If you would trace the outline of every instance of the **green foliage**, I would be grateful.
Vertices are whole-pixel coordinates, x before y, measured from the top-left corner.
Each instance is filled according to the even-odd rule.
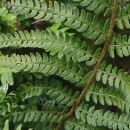
[[[28,31],[20,32],[22,31],[16,32],[12,35],[10,34],[4,35],[6,34],[1,34],[0,39],[0,48],[11,47],[16,49],[29,47],[32,48],[40,48],[45,49],[46,52],[50,52],[51,55],[55,55],[58,54],[58,56],[60,59],[64,56],[66,56],[66,59],[69,61],[71,58],[74,62],[79,61],[77,62],[87,61],[86,65],[87,64],[95,64],[99,54],[100,54],[101,50],[100,48],[93,54],[94,53],[92,49],[89,47],[85,41],[83,42],[79,39],[74,36],[69,36],[69,34],[58,30],[55,33],[55,29],[54,31],[48,30],[50,31],[33,31],[33,30],[29,33]],[[91,61],[88,60],[91,59]],[[6,47],[5,45],[6,42]]]
[[[90,89],[86,95],[85,99],[87,100],[85,101],[90,101],[91,97],[93,101],[93,102],[97,104],[99,103],[103,105],[107,104],[111,106],[112,106],[112,105],[117,107],[123,111],[127,113],[129,113],[130,109],[130,106],[125,99],[125,97],[121,92],[116,89],[112,88],[107,88],[99,87],[93,84]]]
[[[5,7],[0,7],[0,27],[1,29],[0,30],[3,30],[3,26],[5,26],[6,29],[6,26],[11,29],[13,29],[10,31],[16,30],[16,25],[15,24],[17,23],[17,19],[15,15],[9,12],[7,8]],[[8,28],[7,30],[9,30]]]
[[[122,6],[119,7],[118,12],[117,21],[116,19],[117,23],[117,27],[120,29],[124,29],[125,28],[129,29],[130,28],[130,24],[129,20],[130,20],[129,16],[130,10],[129,11],[130,5],[130,4],[126,4],[128,5],[122,7]]]
[[[89,108],[88,109],[88,105],[84,105],[82,106],[83,105],[79,106],[76,110],[75,114],[77,119],[80,120],[84,121],[82,122],[86,122],[90,125],[95,126],[104,126],[104,127],[108,126],[109,129],[129,129],[129,123],[130,125],[129,116],[128,114],[121,114],[108,111],[105,112],[101,109],[97,110],[96,111],[94,106],[93,106]]]
[[[49,0],[13,0],[9,1],[0,1],[0,24],[1,28],[0,33],[0,110],[0,129],[7,130],[10,128],[16,130],[54,130],[77,100],[90,76],[98,60],[109,32],[110,22],[114,0],[63,0],[59,1]],[[80,106],[76,107],[75,114],[64,123],[62,130],[130,130],[130,78],[129,71],[126,72],[127,69],[120,64],[124,59],[130,55],[129,40],[130,16],[130,2],[119,0],[118,10],[116,15],[114,32],[111,39],[109,49],[109,54],[104,58],[104,62],[100,66],[91,86],[85,95],[85,99],[81,101]]]
[[[98,15],[102,13],[103,13],[104,16],[111,16],[109,15],[113,12],[112,11],[113,0],[103,0],[105,1],[99,0],[93,0],[95,1],[91,0],[73,0],[74,2],[78,2],[78,5],[84,7],[86,7],[84,8],[90,11],[94,11],[94,13],[96,13]]]
[[[103,84],[107,84],[108,82],[109,86],[116,86],[114,87],[119,88],[123,91],[127,90],[126,91],[126,92],[129,91],[129,86],[130,82],[129,75],[128,73],[123,71],[122,69],[118,69],[116,66],[114,67],[111,65],[113,64],[107,65],[106,62],[103,62],[98,72],[97,71],[96,80],[98,81],[102,80]]]
[[[6,120],[5,123],[3,130],[9,130],[9,120]],[[22,130],[22,125],[21,124],[15,129],[18,130]],[[33,129],[29,129],[27,130],[31,130]]]
[[[77,7],[73,7],[69,5],[66,5],[62,3],[60,4],[57,2],[51,3],[50,1],[49,6],[45,1],[41,2],[37,1],[39,0],[32,1],[34,0],[28,1],[23,0],[17,2],[16,0],[12,0],[11,4],[8,5],[11,7],[11,11],[15,13],[17,15],[25,15],[26,18],[30,18],[34,17],[34,19],[38,20],[42,20],[59,23],[62,22],[63,22],[64,25],[70,27],[71,29],[75,29],[79,32],[83,32],[83,35],[87,38],[95,40],[95,44],[100,44],[104,42],[105,40],[106,34],[108,31],[110,20],[107,19],[107,20],[103,22],[97,18],[98,17],[92,15],[92,14],[87,12],[83,9],[80,11]],[[105,26],[102,26],[103,25]]]
[[[130,54],[130,50],[129,43],[130,45],[129,41],[129,37],[126,35],[120,36],[122,35],[118,35],[114,37],[113,38],[111,42],[111,44],[109,49],[109,53],[112,58],[114,58],[116,54],[120,57],[127,56],[129,56]]]

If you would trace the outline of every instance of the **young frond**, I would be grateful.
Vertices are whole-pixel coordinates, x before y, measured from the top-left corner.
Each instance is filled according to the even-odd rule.
[[[70,5],[66,5],[62,3],[60,5],[59,3],[55,1],[54,3],[49,2],[49,4],[44,1],[40,2],[38,1],[40,0],[32,0],[28,1],[24,0],[12,0],[10,4],[9,5],[12,12],[17,15],[25,15],[26,18],[33,18],[39,21],[41,21],[43,20],[57,23],[61,23],[61,22],[66,26],[70,27],[71,29],[75,29],[79,32],[83,32],[83,34],[86,38],[90,39],[95,40],[95,44],[101,44],[104,42],[109,28],[110,21],[108,18],[106,21],[102,21],[97,18],[99,17],[94,16],[94,17],[83,9],[80,11],[77,7],[73,7]]]
[[[12,35],[13,34],[1,34],[0,37],[0,48],[6,48],[8,47],[17,49],[22,48],[30,47],[31,48],[40,48],[45,49],[46,52],[50,52],[51,56],[52,55],[58,54],[58,56],[60,59],[64,56],[66,56],[66,58],[69,62],[69,59],[72,59],[75,63],[76,61],[80,62],[85,61],[87,65],[88,64],[95,64],[97,59],[100,54],[101,50],[100,47],[95,53],[94,50],[87,46],[87,44],[85,41],[83,42],[79,39],[74,36],[69,36],[69,34],[68,33],[64,33],[60,31],[55,32],[53,31],[33,31],[33,30],[29,33],[28,31],[20,32],[22,31],[16,32]]]
[[[125,96],[118,90],[114,88],[110,87],[106,88],[96,86],[98,85],[93,84],[90,88],[86,94],[85,99],[88,101],[92,100],[90,99],[93,98],[91,99],[95,102],[94,103],[98,104],[99,103],[103,105],[108,104],[108,105],[112,105],[117,107],[123,111],[127,113],[129,113],[130,111],[130,106],[126,100],[125,101]]]

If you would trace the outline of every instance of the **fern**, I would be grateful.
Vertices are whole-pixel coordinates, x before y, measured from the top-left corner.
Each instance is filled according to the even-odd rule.
[[[121,64],[121,62],[126,60],[125,57],[129,58],[129,34],[130,22],[129,13],[130,2],[125,0],[67,0],[69,1],[61,0],[14,0],[8,1],[2,0],[0,3],[0,59],[0,129],[9,130],[9,128],[18,130],[31,128],[35,130],[96,130],[130,130],[130,121],[129,117],[130,111],[130,106],[129,102],[130,96],[130,79],[129,72],[125,72],[125,66],[117,63],[117,58]],[[107,56],[107,50],[109,50],[109,54]]]
[[[6,120],[4,126],[5,127],[1,130],[9,130],[9,120]],[[16,130],[22,130],[22,124],[21,124],[17,126]],[[31,128],[27,130],[33,130]]]
[[[109,16],[112,11],[112,8],[113,0],[103,0],[105,1],[99,0],[94,0],[96,1],[90,0],[74,0],[72,1],[79,2],[78,5],[84,7],[86,7],[84,8],[90,11],[94,11],[94,13],[98,14],[98,15],[102,13],[103,13],[104,16]]]
[[[116,86],[114,87],[119,88],[123,91],[127,90],[126,91],[126,94],[128,90],[129,92],[129,83],[130,85],[129,77],[128,73],[127,73],[120,69],[119,71],[118,69],[115,65],[114,69],[113,66],[111,64],[106,66],[106,62],[103,62],[101,66],[101,68],[98,72],[96,77],[97,81],[100,81],[102,79],[103,84],[107,84],[108,82],[109,86]]]
[[[27,111],[23,112],[17,112],[11,113],[10,117],[10,121],[11,119],[14,123],[22,121],[27,122],[38,122],[36,121],[44,122],[48,122],[48,121],[52,123],[56,123],[60,121],[63,117],[61,114],[62,113],[58,113],[52,112],[52,113],[47,111],[43,112],[35,111]],[[5,118],[4,116],[3,120]],[[6,118],[8,117],[7,115]]]
[[[128,5],[121,7],[122,6],[119,7],[118,16],[116,20],[117,22],[117,27],[120,29],[125,29],[125,28],[129,29],[130,28],[130,24],[129,19],[130,21],[129,16],[129,9],[130,5],[128,3]]]
[[[129,113],[130,109],[130,107],[128,103],[125,98],[125,97],[120,91],[113,88],[107,88],[99,87],[93,84],[90,89],[86,95],[85,99],[87,100],[85,101],[90,101],[91,97],[92,99],[94,102],[94,103],[98,104],[98,102],[103,105],[107,104],[111,106],[114,105],[112,106],[116,106],[123,111],[127,113]]]
[[[66,122],[65,127],[66,130],[74,130],[78,129],[89,130],[107,130],[102,127],[95,127],[87,124],[83,122],[76,119],[77,118],[73,118],[71,119],[70,119]]]
[[[6,9],[8,8],[3,7],[1,8],[0,6],[0,23],[5,24],[4,22],[6,22],[7,25],[12,27],[15,28],[15,25],[17,21],[16,18],[16,16],[11,13],[8,13],[10,12]]]
[[[21,92],[19,94],[23,101],[28,98],[34,96],[45,95],[47,96],[52,100],[56,99],[54,100],[59,104],[66,105],[67,103],[67,106],[72,106],[72,105],[79,95],[79,94],[78,90],[74,95],[71,94],[73,94],[71,89],[68,89],[68,87],[63,85],[62,82],[60,82],[55,80],[51,80],[45,79],[48,80],[48,84],[47,81],[45,84],[39,83],[37,83],[34,85],[31,84],[23,85],[20,86],[20,90],[17,90]],[[22,92],[21,90],[22,88]],[[54,82],[56,83],[53,83]]]
[[[89,109],[87,105],[85,106],[86,105],[82,106],[82,105],[78,108],[77,108],[75,113],[76,115],[76,117],[79,121],[79,119],[83,121],[84,122],[88,122],[89,125],[96,126],[103,126],[107,127],[106,126],[110,129],[120,129],[124,130],[129,129],[129,123],[130,123],[129,119],[129,115],[125,114],[120,114],[108,111],[104,112],[103,110],[95,110],[95,107],[90,107]]]
[[[130,53],[129,49],[130,51],[129,46],[129,37],[126,35],[123,36],[119,35],[114,37],[113,38],[111,42],[110,48],[109,49],[109,53],[112,58],[114,58],[116,54],[120,57],[127,56],[129,56],[130,54]]]
[[[54,74],[61,77],[66,80],[68,80],[72,83],[76,83],[77,86],[82,86],[85,82],[85,78],[83,78],[83,75],[84,69],[79,66],[78,66],[75,64],[73,64],[73,67],[71,61],[70,63],[66,63],[64,58],[64,62],[63,60],[59,60],[56,58],[51,56],[49,57],[44,53],[42,57],[38,52],[35,56],[32,52],[29,57],[29,55],[19,55],[13,54],[13,55],[9,57],[8,55],[4,56],[5,55],[1,56],[1,60],[0,63],[2,67],[6,67],[12,69],[12,72],[16,73],[17,72],[22,71],[27,72],[27,71],[32,73],[36,72],[40,72],[45,75],[54,75]],[[10,61],[12,61],[11,65],[10,62]]]
[[[99,21],[97,17],[93,17],[90,13],[88,13],[84,10],[79,11],[78,8],[74,7],[74,8],[68,5],[62,4],[64,3],[60,4],[59,3],[55,1],[54,4],[52,3],[49,4],[49,7],[45,1],[40,2],[37,0],[28,2],[23,0],[21,1],[15,2],[17,1],[13,0],[10,5],[11,9],[11,11],[18,15],[24,15],[26,14],[25,18],[30,18],[34,17],[37,20],[44,20],[58,23],[63,22],[65,26],[67,26],[73,29],[75,29],[79,32],[83,32],[83,35],[88,38],[91,39],[96,40],[95,43],[96,44],[100,44],[104,42],[105,40],[106,34],[108,30],[109,24],[109,20],[104,21],[106,22]],[[100,26],[103,25],[104,23],[104,26]],[[94,26],[95,25],[97,26]]]
[[[28,31],[20,32],[15,32],[14,35],[9,34],[5,35],[6,34],[1,34],[0,39],[0,48],[11,47],[16,49],[19,48],[24,48],[28,47],[35,48],[40,48],[45,49],[46,52],[50,52],[51,56],[52,55],[58,54],[58,56],[60,59],[65,55],[68,62],[71,57],[74,62],[79,61],[77,62],[85,61],[89,61],[85,63],[88,64],[92,64],[96,63],[96,59],[97,59],[101,49],[99,49],[93,54],[91,53],[94,53],[92,49],[91,48],[87,46],[86,42],[82,42],[84,43],[82,44],[81,40],[72,36],[70,36],[66,33],[60,32],[62,31],[57,31],[57,33],[56,33],[52,31],[34,31],[32,30],[30,34]],[[69,49],[70,47],[71,49],[71,50]],[[88,60],[91,59],[91,61]]]

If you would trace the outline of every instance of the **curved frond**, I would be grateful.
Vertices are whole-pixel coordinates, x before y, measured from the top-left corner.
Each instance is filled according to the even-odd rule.
[[[96,110],[95,107],[88,107],[88,105],[84,105],[82,104],[76,109],[75,113],[76,117],[79,120],[83,120],[81,121],[86,122],[90,125],[95,126],[101,126],[107,127],[110,129],[118,130],[116,129],[123,130],[129,130],[130,128],[130,121],[129,114],[125,114],[123,113],[121,114],[108,111],[104,112],[102,109]]]
[[[76,7],[74,7],[70,5],[66,5],[62,3],[60,5],[59,3],[55,1],[54,3],[49,2],[49,4],[44,1],[40,2],[37,0],[33,1],[33,0],[28,1],[24,0],[12,0],[10,4],[9,4],[11,11],[15,13],[17,15],[25,15],[27,19],[28,18],[32,18],[32,17],[37,20],[43,20],[52,22],[59,23],[63,22],[64,25],[70,27],[71,29],[75,29],[79,32],[83,32],[83,35],[87,38],[94,40],[95,40],[95,44],[100,44],[104,42],[109,28],[110,20],[108,19],[104,22],[99,20],[96,16],[93,17],[91,13],[87,13],[85,10],[81,10],[81,11]]]
[[[109,105],[113,105],[117,107],[123,111],[127,113],[129,113],[130,111],[130,107],[129,103],[125,100],[125,97],[120,91],[116,89],[111,87],[107,88],[99,87],[94,84],[90,87],[90,88],[86,94],[85,100],[86,99],[88,101],[92,100],[90,99],[93,98],[91,99],[95,102],[94,103],[98,104],[99,103],[103,105],[107,104]]]
[[[76,84],[76,86],[83,87],[84,83],[86,82],[86,78],[84,77],[85,73],[85,70],[83,66],[82,67],[76,64],[77,63],[68,62],[67,63],[65,59],[60,60],[55,57],[51,56],[47,56],[44,52],[43,56],[38,53],[37,52],[35,56],[32,52],[30,55],[20,55],[12,54],[11,56],[5,55],[1,55],[0,58],[0,64],[2,67],[9,68],[15,73],[17,73],[21,71],[33,73],[35,72],[39,72],[45,75],[56,75],[63,78],[65,80],[67,80],[71,82],[72,83]]]
[[[73,1],[78,3],[79,6],[84,7],[86,7],[84,8],[90,11],[94,11],[94,13],[99,15],[99,14],[103,13],[104,16],[110,16],[112,12],[112,10],[113,0],[73,0]]]
[[[33,48],[40,48],[45,49],[46,52],[50,52],[51,56],[52,55],[58,54],[58,56],[60,59],[64,56],[66,56],[66,58],[69,62],[69,59],[71,59],[75,62],[77,61],[79,62],[86,61],[86,64],[89,64],[89,62],[92,64],[96,63],[96,59],[97,59],[100,53],[101,49],[99,48],[95,53],[94,50],[87,46],[87,43],[84,41],[83,43],[80,39],[73,37],[75,36],[69,36],[69,34],[59,31],[53,32],[55,31],[33,31],[33,30],[29,33],[28,31],[20,32],[22,31],[16,32],[12,35],[13,34],[1,34],[0,37],[0,48],[6,48],[8,47],[17,49],[18,48],[28,48],[26,47]],[[99,54],[97,54],[98,52]],[[88,60],[92,60],[90,61]]]
[[[17,23],[16,16],[11,13],[10,14],[6,7],[0,7],[0,18],[2,21],[0,22],[4,21],[3,22],[6,22],[6,24],[10,26],[15,27],[14,23],[15,25],[16,21]],[[4,24],[5,24],[5,23],[4,23]]]

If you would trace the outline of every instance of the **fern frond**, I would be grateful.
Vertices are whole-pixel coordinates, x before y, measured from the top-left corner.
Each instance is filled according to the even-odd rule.
[[[130,78],[129,79],[130,75],[126,72],[125,73],[122,69],[118,69],[116,66],[114,67],[110,64],[111,65],[107,65],[106,62],[103,62],[100,68],[97,73],[96,78],[97,82],[98,81],[102,80],[103,84],[107,84],[108,82],[109,86],[115,86],[116,88],[120,88],[123,92],[127,93],[127,90],[129,93]]]
[[[4,98],[0,103],[0,115],[4,115],[8,112],[11,112],[13,107],[16,105],[17,107],[17,104],[20,100],[18,93],[16,97],[16,95],[15,92],[13,92],[11,93]]]
[[[48,56],[44,53],[42,56],[38,53],[37,52],[35,56],[32,52],[30,55],[20,55],[12,54],[11,56],[5,55],[1,55],[0,58],[0,64],[2,67],[9,68],[15,73],[17,73],[21,71],[28,72],[32,73],[37,72],[41,73],[45,75],[56,75],[61,77],[65,80],[67,80],[71,82],[72,83],[76,84],[76,86],[83,87],[84,83],[85,83],[86,79],[83,75],[85,75],[85,70],[83,66],[82,67],[82,68],[75,63],[70,62],[66,62],[65,59],[60,60],[55,57],[51,56]]]
[[[6,120],[4,126],[5,127],[1,130],[9,130],[9,120]],[[18,130],[22,130],[22,124],[21,124],[15,129]],[[29,129],[27,130],[31,130],[33,129]]]
[[[63,22],[64,25],[70,27],[71,29],[75,29],[79,32],[83,32],[83,35],[87,38],[95,40],[95,44],[100,44],[104,42],[108,31],[109,27],[110,20],[106,20],[105,22],[101,21],[96,17],[95,16],[93,17],[89,12],[88,14],[85,10],[81,10],[81,11],[76,7],[71,7],[71,5],[66,5],[62,3],[60,5],[59,3],[55,1],[54,3],[49,2],[49,4],[44,1],[40,2],[37,0],[33,1],[33,0],[28,1],[22,0],[12,0],[11,3],[10,5],[9,3],[10,9],[10,10],[16,14],[17,15],[25,15],[27,19],[28,18],[32,18],[32,17],[37,20],[43,20],[52,22],[59,23]]]
[[[68,87],[64,85],[62,84],[64,83],[57,81],[59,80],[52,79],[54,80],[50,80],[46,79],[46,82],[43,78],[43,82],[41,82],[37,83],[37,81],[34,85],[32,84],[26,84],[20,85],[20,86],[18,90],[20,92],[19,94],[23,101],[24,100],[28,98],[33,96],[44,95],[48,96],[51,100],[55,100],[58,104],[60,104],[68,106],[72,106],[74,102],[78,97],[79,96],[79,92],[78,91],[73,94],[71,89],[68,89]]]
[[[73,0],[73,1],[78,3],[79,6],[83,7],[88,10],[90,11],[94,11],[94,13],[98,15],[102,13],[103,13],[104,16],[111,16],[109,15],[113,12],[112,11],[113,0]]]
[[[119,6],[118,11],[118,15],[116,19],[116,23],[118,28],[121,29],[126,29],[124,28],[129,29],[130,29],[130,19],[129,12],[130,14],[129,7],[130,9],[130,4],[129,4],[125,6]]]
[[[65,130],[81,130],[79,129],[84,130],[108,130],[105,128],[99,127],[95,127],[87,124],[81,121],[82,120],[77,120],[76,118],[72,118],[68,120],[67,120],[65,124],[64,125]]]
[[[37,121],[42,122],[57,123],[61,121],[63,117],[64,114],[60,112],[43,111],[37,111],[36,110],[34,111],[29,110],[31,111],[24,111],[26,110],[18,112],[11,113],[7,115],[2,117],[3,116],[1,116],[0,120],[3,121],[7,118],[8,119],[11,121],[13,121],[13,123],[20,122],[32,122],[30,123],[35,122],[39,122]]]
[[[74,102],[75,102],[79,95],[79,93],[78,91],[73,94],[71,89],[67,89],[69,88],[67,86],[63,86],[62,82],[59,81],[55,79],[48,80],[50,79],[46,78],[41,81],[43,82],[37,82],[33,84],[30,83],[22,84],[18,87],[17,91],[12,92],[8,95],[6,96],[2,102],[0,102],[0,113],[2,114],[6,114],[4,113],[12,111],[13,106],[17,104],[22,100],[23,101],[34,96],[46,95],[47,96],[52,100],[54,100],[59,104],[68,106],[72,106]]]
[[[86,122],[90,125],[95,126],[101,126],[107,127],[110,129],[118,130],[116,129],[123,130],[129,130],[130,128],[130,119],[128,114],[124,114],[124,113],[121,114],[108,111],[104,112],[102,109],[98,110],[95,109],[95,107],[88,107],[88,105],[84,105],[82,104],[76,109],[75,113],[76,117],[78,120],[83,120],[81,121]]]
[[[118,90],[114,88],[109,88],[111,87],[107,88],[99,87],[94,84],[90,86],[90,88],[86,94],[86,95],[85,99],[88,101],[90,101],[91,97],[92,99],[94,102],[94,103],[98,104],[99,103],[103,105],[107,104],[109,105],[113,105],[117,107],[123,111],[127,113],[129,113],[130,111],[130,107],[129,103],[125,100],[125,96]]]
[[[116,54],[120,57],[127,56],[129,56],[130,54],[130,37],[126,35],[122,36],[121,35],[117,35],[116,37],[115,35],[111,41],[111,43],[109,49],[109,53],[112,58],[114,58]]]
[[[1,75],[0,79],[1,77],[1,82],[3,86],[9,85],[13,85],[14,84],[12,70],[9,68],[5,68],[1,66],[0,67],[0,77]]]
[[[17,49],[18,48],[24,48],[28,47],[33,48],[40,48],[45,49],[46,52],[50,52],[51,56],[52,55],[58,54],[58,57],[61,59],[65,54],[67,61],[68,59],[68,62],[71,57],[74,62],[79,61],[77,62],[85,61],[92,64],[96,63],[96,59],[97,59],[99,55],[101,50],[100,48],[95,52],[89,47],[88,47],[86,42],[82,42],[80,39],[76,38],[73,36],[69,36],[69,34],[59,31],[53,32],[55,31],[33,31],[33,29],[30,33],[27,31],[21,32],[16,32],[12,35],[10,34],[1,34],[0,37],[0,48],[4,48],[9,47]],[[91,60],[91,61],[88,60],[92,59]]]

